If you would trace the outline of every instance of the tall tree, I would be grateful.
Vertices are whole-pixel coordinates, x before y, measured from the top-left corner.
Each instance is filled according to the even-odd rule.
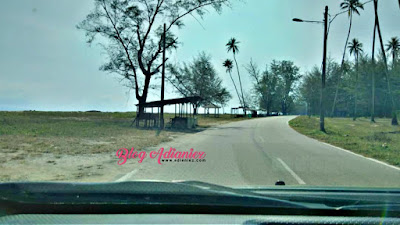
[[[400,49],[400,42],[398,38],[393,36],[386,46],[386,51],[390,52],[391,50],[392,58],[392,69],[393,71],[396,64],[397,54]]]
[[[180,94],[185,97],[194,96],[200,96],[202,99],[194,104],[194,114],[197,114],[198,107],[202,105],[211,103],[224,104],[232,97],[225,87],[222,86],[222,79],[218,75],[214,67],[211,62],[211,56],[203,52],[202,52],[189,64],[184,63],[182,66],[168,64],[168,70],[170,75],[167,78]]]
[[[224,61],[223,65],[226,69],[226,71],[230,76],[231,80],[233,84],[239,100],[240,104],[243,104],[239,93],[235,82],[232,75],[233,64],[231,60],[229,59],[228,59]]]
[[[265,70],[261,74],[256,64],[251,60],[249,64],[246,67],[249,74],[253,79],[255,81],[254,86],[254,93],[258,96],[259,104],[259,108],[266,110],[268,115],[270,115],[272,110],[276,102],[280,102],[277,89],[278,89],[279,77],[269,72],[267,64]]]
[[[350,35],[352,26],[352,22],[354,13],[358,15],[360,15],[360,9],[362,10],[364,9],[363,4],[360,3],[359,0],[344,0],[340,5],[341,9],[345,10],[348,12],[349,22],[349,29],[347,34],[346,41],[344,47],[342,59],[341,64],[341,66],[343,70],[344,71],[343,67],[345,62],[346,49],[347,45]],[[334,100],[331,114],[333,115],[335,110],[340,82],[341,77],[343,76],[343,71],[342,73],[338,78],[337,85],[335,93],[335,97]]]
[[[299,67],[295,66],[293,62],[284,60],[282,61],[275,61],[275,60],[271,63],[270,70],[273,76],[279,76],[281,83],[279,88],[281,95],[281,108],[283,115],[287,115],[289,112],[292,106],[294,98],[293,97],[294,90],[296,83],[301,77],[299,73]]]
[[[354,104],[353,117],[353,121],[355,121],[357,117],[357,101],[358,83],[359,72],[358,69],[358,64],[359,54],[363,52],[363,44],[358,41],[357,39],[353,39],[352,41],[348,43],[348,50],[349,48],[350,55],[354,55],[355,59],[355,78],[354,97]]]
[[[234,38],[231,38],[226,45],[227,46],[227,50],[228,52],[232,51],[234,60],[236,65],[236,69],[238,74],[239,82],[241,90],[242,99],[243,107],[246,107],[246,103],[244,97],[244,96],[241,79],[239,68],[236,58],[236,54],[240,51],[239,50],[238,44],[241,43]],[[246,110],[244,110],[245,114],[246,116]]]
[[[385,75],[389,97],[391,101],[391,109],[392,119],[391,124],[394,125],[398,125],[397,116],[395,110],[395,104],[392,91],[391,92],[390,76],[389,78],[388,65],[386,55],[384,47],[383,40],[380,27],[378,12],[378,0],[374,0],[374,9],[375,19],[377,27],[378,34],[380,43],[381,50],[383,57],[385,68]]]
[[[311,71],[307,72],[303,78],[302,82],[299,89],[300,93],[307,104],[307,113],[309,116],[314,114],[318,114],[319,112],[319,103],[320,99],[319,96],[321,89],[321,71],[319,67],[315,66]]]
[[[207,11],[206,7],[210,6],[220,12],[223,6],[229,4],[228,0],[117,0],[95,0],[95,6],[93,11],[87,15],[86,19],[77,25],[77,28],[85,31],[88,44],[92,43],[96,37],[101,36],[98,40],[107,53],[109,61],[100,68],[102,70],[121,75],[123,79],[127,80],[135,91],[135,96],[140,104],[145,103],[147,98],[151,79],[156,75],[163,64],[162,56],[163,50],[162,43],[163,23],[166,23],[166,49],[170,50],[177,47],[177,37],[173,34],[174,27],[181,28],[184,24],[182,19],[186,16],[196,14],[202,17]],[[143,111],[143,107],[139,107],[139,116]]]

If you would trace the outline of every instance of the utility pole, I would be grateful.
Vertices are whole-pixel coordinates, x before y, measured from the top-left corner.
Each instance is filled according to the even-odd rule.
[[[325,6],[324,21],[324,39],[323,58],[323,64],[322,71],[321,86],[320,105],[320,131],[325,132],[326,132],[325,127],[324,121],[325,117],[324,98],[325,87],[326,75],[326,63],[327,47],[328,27],[328,6]]]
[[[164,22],[164,26],[163,39],[163,60],[162,72],[161,95],[161,104],[162,102],[160,113],[160,129],[164,129],[164,107],[163,102],[164,102],[165,78],[165,63],[166,45],[166,25]]]
[[[375,63],[375,56],[374,58],[375,52],[375,41],[376,35],[377,21],[375,17],[375,21],[373,33],[373,37],[372,52],[372,57],[371,55],[373,67],[372,80],[372,97],[371,118],[371,122],[375,123],[375,70],[376,72]]]
[[[340,12],[332,16],[333,18],[329,20],[328,19],[328,6],[326,6],[325,9],[324,17],[324,21],[305,20],[297,18],[295,18],[291,19],[295,22],[296,22],[319,23],[317,24],[323,23],[324,25],[324,39],[323,60],[323,65],[321,83],[322,83],[321,87],[320,106],[320,131],[325,132],[324,119],[325,119],[324,96],[325,89],[326,71],[326,62],[327,46],[327,42],[329,30],[330,25],[337,16],[343,13],[344,12]],[[375,4],[377,3],[377,0],[374,0]],[[375,17],[377,18],[377,14]],[[379,26],[376,27],[379,28]]]

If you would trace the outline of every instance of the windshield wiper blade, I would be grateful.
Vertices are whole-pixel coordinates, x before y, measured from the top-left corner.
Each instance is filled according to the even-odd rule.
[[[364,204],[356,205],[358,204],[353,205],[349,205],[345,206],[337,207],[337,210],[375,210],[390,211],[394,211],[399,212],[400,210],[400,204],[396,204],[387,203],[383,204]]]
[[[369,205],[392,204],[400,204],[400,189],[366,188],[362,188],[324,187],[283,187],[265,188],[258,188],[260,189],[252,188],[244,188],[244,190],[254,192],[266,196],[287,200],[293,202],[323,204],[329,207],[335,208],[340,207],[354,205]]]

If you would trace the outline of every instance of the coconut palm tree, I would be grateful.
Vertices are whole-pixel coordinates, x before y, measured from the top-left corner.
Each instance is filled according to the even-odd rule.
[[[386,46],[386,51],[391,51],[392,57],[392,70],[394,69],[397,57],[397,54],[400,49],[400,42],[398,38],[393,36]]]
[[[348,11],[349,21],[349,28],[347,36],[346,43],[348,42],[351,31],[352,25],[353,14],[355,13],[358,15],[360,15],[360,13],[359,9],[364,9],[363,4],[358,1],[360,0],[344,0],[340,5],[341,9]],[[346,47],[345,45],[344,54],[345,56]]]
[[[340,81],[340,79],[343,74],[344,69],[343,68],[345,60],[346,50],[347,44],[349,40],[350,35],[352,26],[352,21],[354,13],[358,15],[360,15],[360,9],[362,10],[364,9],[363,4],[358,1],[360,0],[344,0],[340,5],[341,9],[348,11],[349,23],[349,29],[347,35],[346,41],[344,47],[342,59],[341,63],[341,67],[342,71],[340,76],[338,79],[335,94],[332,110],[332,114],[333,116],[335,110],[337,99],[338,92]]]
[[[236,53],[240,52],[239,51],[238,44],[241,43],[234,38],[231,38],[226,45],[227,46],[227,50],[228,52],[232,51],[234,59],[235,62],[238,75],[241,92],[242,98],[243,107],[247,108],[246,107],[246,105],[244,97],[242,85],[241,78],[238,65],[236,58]],[[246,115],[246,110],[244,110],[244,111]]]
[[[387,85],[388,93],[389,91],[389,96],[391,101],[392,111],[392,119],[391,124],[394,125],[398,125],[397,116],[395,112],[395,105],[393,95],[391,90],[390,79],[389,80],[388,66],[385,49],[384,50],[383,40],[380,27],[378,13],[378,0],[373,0],[374,2],[374,10],[376,26],[378,33],[379,41],[381,49],[382,55],[383,53],[383,57],[385,68],[385,73]]]
[[[242,104],[242,101],[236,85],[231,73],[233,68],[233,64],[231,60],[229,59],[228,59],[224,61],[223,65],[226,69],[226,72],[229,74],[235,88],[236,93],[237,93],[240,104]]]
[[[350,55],[355,55],[356,65],[358,64],[359,54],[363,52],[363,45],[362,43],[358,41],[359,40],[355,38],[350,42],[348,42],[348,47],[350,54]]]
[[[363,48],[362,50],[363,44],[358,41],[358,40],[354,38],[351,42],[348,43],[348,47],[350,54],[350,55],[354,55],[355,59],[356,74],[356,78],[354,94],[354,104],[353,121],[357,120],[356,119],[357,109],[357,99],[358,81],[358,64],[359,54],[363,52]]]

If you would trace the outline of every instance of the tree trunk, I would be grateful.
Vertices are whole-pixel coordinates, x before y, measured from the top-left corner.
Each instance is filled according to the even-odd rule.
[[[336,104],[337,103],[338,91],[340,84],[341,77],[343,76],[344,72],[344,65],[346,50],[347,44],[350,36],[352,25],[352,14],[350,14],[350,20],[348,33],[345,44],[344,48],[343,53],[341,64],[341,73],[338,78],[336,86],[335,95],[332,108],[331,115],[332,116],[334,115]]]
[[[357,98],[358,82],[358,74],[359,76],[358,71],[358,53],[357,53],[355,58],[356,62],[356,80],[354,94],[354,105],[353,120],[354,122],[357,118]]]
[[[271,115],[270,114],[270,107],[271,105],[269,99],[269,95],[267,92],[267,98],[265,104],[266,102],[267,116]]]
[[[144,113],[144,109],[143,105],[146,101],[146,99],[142,98],[140,98],[138,99],[139,103],[139,108],[138,115],[142,115]]]
[[[286,115],[286,106],[285,101],[282,101],[281,106],[282,104],[282,114],[285,115]]]
[[[238,74],[240,87],[241,89],[241,93],[242,97],[243,107],[247,108],[245,107],[247,107],[245,101],[243,92],[241,79],[238,65],[235,55],[235,53],[233,53],[235,64],[236,62],[236,67]],[[246,115],[246,110],[244,110],[244,114]]]
[[[235,90],[238,96],[240,104],[243,104],[241,100],[240,95],[237,89],[237,87],[232,76],[231,72],[229,72],[229,74],[235,88]]]
[[[385,72],[387,83],[388,92],[391,102],[391,108],[392,120],[391,124],[394,125],[398,125],[397,116],[395,110],[395,106],[393,96],[391,89],[390,81],[389,76],[387,60],[382,38],[379,21],[378,12],[378,0],[374,0],[374,6],[375,16],[377,24],[378,35],[379,37],[381,50],[382,52],[385,65]]]
[[[397,51],[393,50],[392,55],[392,71],[394,71],[395,66],[396,52]]]
[[[144,107],[142,106],[145,102],[146,103],[148,91],[150,81],[150,77],[152,76],[147,75],[145,79],[145,82],[143,91],[142,96],[138,96],[140,97],[136,99],[139,101],[139,107],[138,116],[142,115],[144,112]]]
[[[140,123],[139,125],[140,120],[139,119],[144,113],[144,107],[143,105],[146,101],[147,100],[142,97],[139,97],[138,100],[139,104],[138,105],[138,110],[136,116],[136,118],[134,122],[136,122],[136,127],[139,127]]]

